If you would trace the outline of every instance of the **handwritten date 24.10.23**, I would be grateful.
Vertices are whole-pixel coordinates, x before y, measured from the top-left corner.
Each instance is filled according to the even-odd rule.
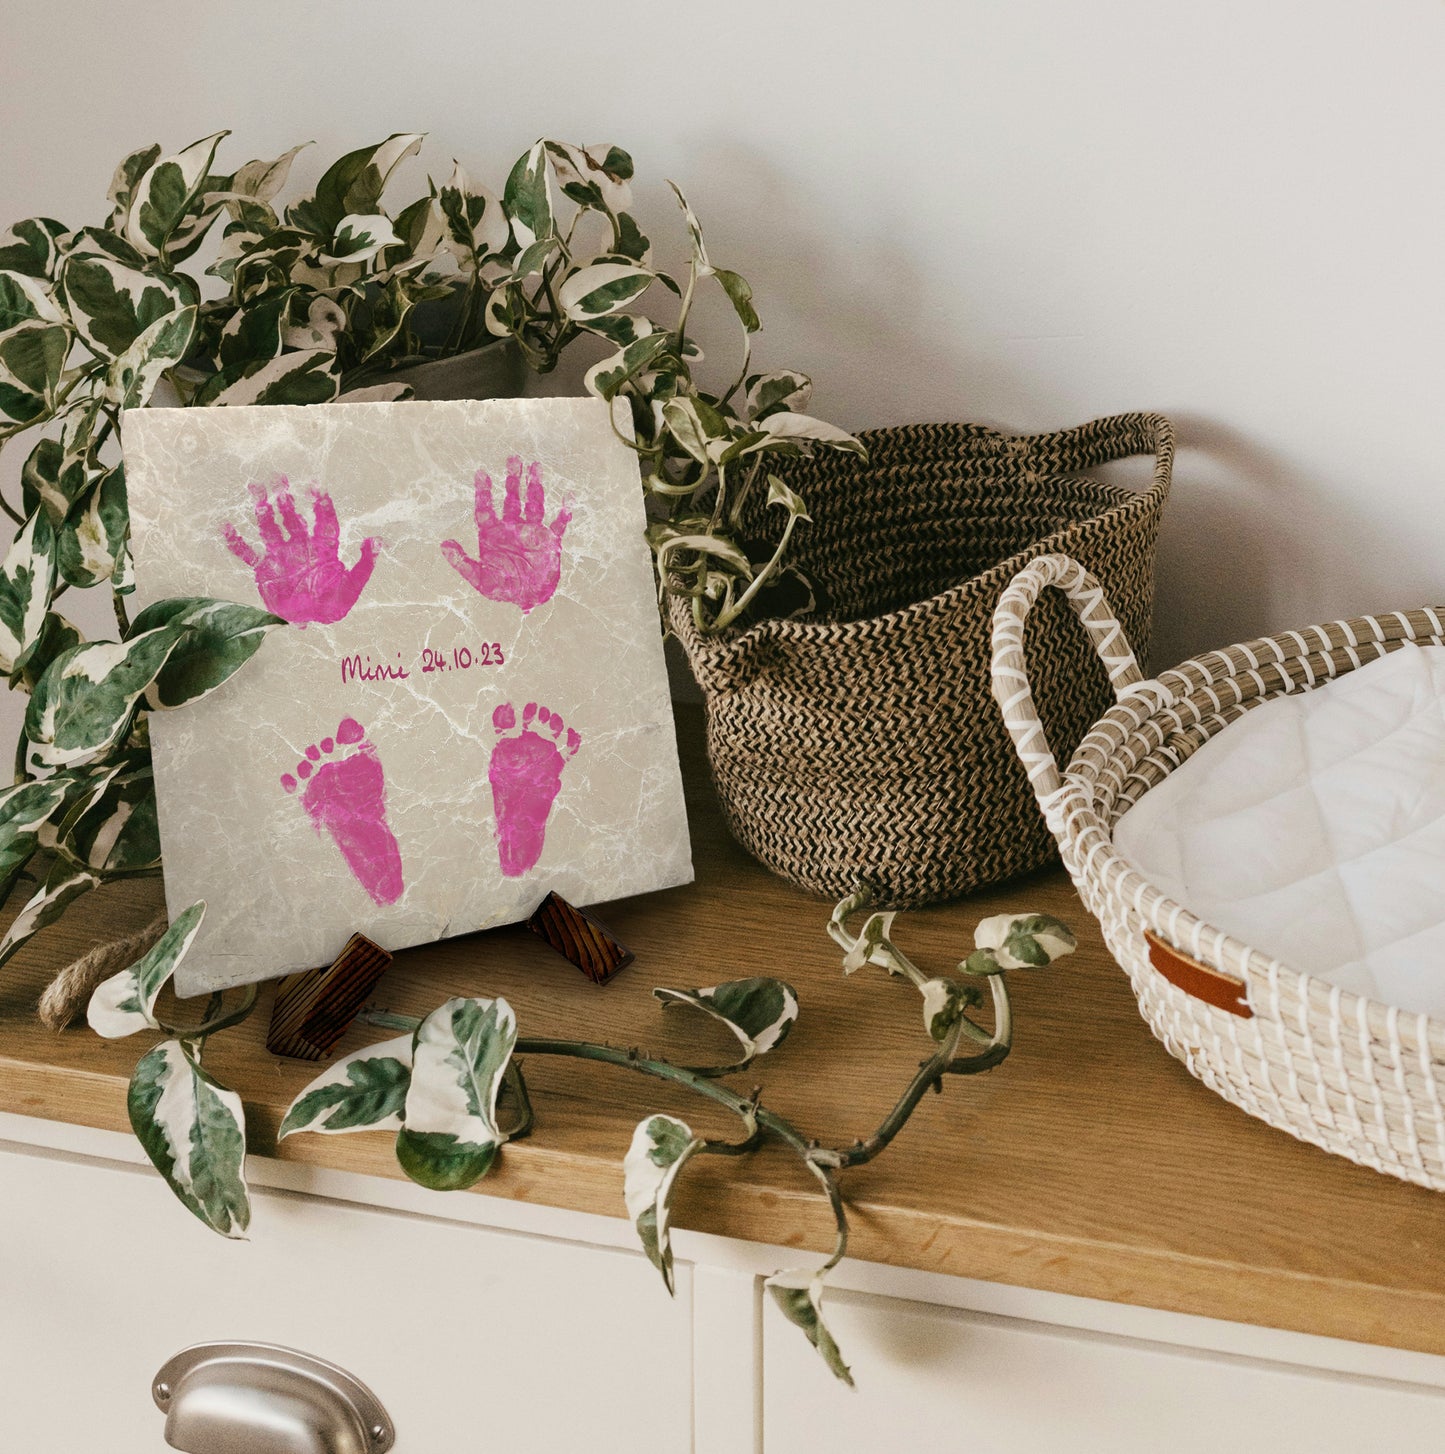
[[[399,651],[394,662],[378,662],[370,654],[356,653],[343,657],[340,662],[341,682],[345,684],[355,681],[371,682],[405,680],[413,675],[452,671],[463,671],[479,667],[492,667],[504,665],[506,660],[502,645],[495,643],[482,643],[476,650],[463,646],[442,650],[427,647],[422,650],[419,663],[414,661],[410,667],[404,664]]]

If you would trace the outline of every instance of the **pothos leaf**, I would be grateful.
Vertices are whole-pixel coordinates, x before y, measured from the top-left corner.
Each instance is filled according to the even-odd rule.
[[[93,993],[87,1011],[87,1020],[94,1032],[105,1038],[121,1038],[148,1028],[159,1028],[154,1013],[156,1000],[189,949],[200,929],[207,908],[203,900],[190,906],[172,923],[157,943],[136,963],[102,982]]]
[[[192,403],[207,406],[303,404],[333,401],[337,396],[339,385],[335,353],[327,350],[304,350],[282,354],[272,359],[247,361],[221,370],[197,394]]]
[[[653,994],[665,1007],[672,1004],[691,1005],[726,1026],[738,1039],[748,1060],[772,1050],[785,1040],[798,1016],[799,1006],[795,990],[785,982],[767,977],[756,977],[720,984],[714,987],[688,991],[655,988]]]
[[[670,1294],[674,1291],[673,1255],[670,1240],[671,1200],[678,1172],[703,1144],[682,1120],[658,1113],[638,1123],[624,1161],[624,1198],[628,1216],[634,1225],[646,1255],[658,1269]]]
[[[154,161],[134,183],[122,232],[128,242],[144,255],[159,257],[167,251],[168,245],[202,191],[219,143],[229,132],[222,131],[193,143],[174,155]]]
[[[26,764],[35,776],[48,776],[57,769],[90,761],[118,741],[129,725],[136,703],[179,644],[181,632],[173,627],[164,627],[132,637],[124,643],[102,642],[85,643],[61,654],[38,681],[25,717]]]
[[[806,375],[790,370],[782,370],[751,376],[746,383],[745,406],[750,419],[759,420],[780,410],[799,410],[805,408],[811,396],[812,382]]]
[[[1042,914],[1010,915],[1004,914],[991,917],[979,923],[975,932],[975,944],[982,955],[971,955],[962,967],[973,973],[992,973],[1002,969],[1044,966],[1078,948],[1076,938],[1064,923],[1051,915]]]
[[[20,660],[11,676],[12,685],[19,683],[28,692],[33,691],[36,682],[55,658],[83,640],[82,634],[67,618],[55,611],[48,611],[38,639]]]
[[[931,1038],[940,1043],[947,1039],[950,1032],[960,1019],[967,1003],[969,991],[957,981],[944,976],[926,980],[920,987],[923,1000],[923,1015],[925,1027]]]
[[[421,134],[394,134],[382,143],[360,148],[341,157],[322,175],[313,197],[287,209],[286,218],[292,225],[320,238],[330,238],[347,214],[375,212],[390,175],[400,162],[418,151],[424,139]]]
[[[25,322],[63,323],[63,316],[44,281],[15,270],[0,270],[0,333]]]
[[[185,284],[174,277],[150,273],[109,256],[86,253],[68,256],[61,273],[61,286],[72,321],[82,340],[102,359],[121,356],[141,334],[159,319],[196,302]]]
[[[772,438],[818,442],[843,451],[866,455],[866,450],[860,441],[840,428],[807,415],[784,410],[772,413],[757,426]]]
[[[33,321],[18,324],[0,335],[0,440],[13,435],[50,416],[55,405],[56,393],[72,342],[71,332],[62,325]]]
[[[760,331],[761,323],[752,303],[752,289],[745,279],[735,272],[720,268],[713,268],[713,274],[724,289],[745,331],[751,333]]]
[[[496,1104],[516,1038],[516,1020],[510,1005],[504,999],[452,998],[426,1018],[415,1033],[412,1074],[396,1148],[397,1159],[408,1176],[423,1185],[438,1190],[464,1189],[479,1180],[490,1168],[505,1137],[497,1125]]]
[[[39,846],[39,830],[57,811],[65,797],[64,785],[60,783],[25,781],[0,793],[0,903],[4,902],[20,870]]]
[[[669,180],[668,184],[674,193],[680,208],[683,212],[685,223],[691,242],[694,261],[700,276],[706,276],[713,271],[707,252],[700,224],[686,197],[678,186]]]
[[[471,182],[458,161],[447,183],[438,190],[437,199],[449,239],[465,263],[480,262],[505,250],[510,234],[509,224],[500,202],[490,191]]]
[[[58,837],[57,849],[73,864],[89,868],[106,877],[154,870],[160,865],[161,854],[153,773],[149,758],[142,754],[140,760],[125,765],[111,779],[105,780],[76,817],[68,817]]]
[[[103,473],[80,509],[71,514],[57,530],[56,561],[59,575],[69,583],[85,588],[113,580],[119,582],[119,573],[124,559],[129,526],[129,517],[123,463]]]
[[[197,308],[188,306],[153,322],[112,362],[107,373],[106,399],[122,409],[146,406],[165,371],[181,362],[189,352],[195,332]]]
[[[558,303],[573,322],[581,322],[608,315],[635,301],[650,286],[654,276],[650,271],[631,263],[601,262],[584,267],[571,274],[557,291]]]
[[[197,1049],[179,1039],[164,1040],[139,1061],[129,1086],[128,1107],[131,1125],[148,1156],[182,1204],[210,1228],[232,1239],[243,1235],[250,1221],[249,1195],[244,1176],[245,1142],[244,1111],[240,1097],[214,1080],[199,1064]]]
[[[518,247],[525,249],[540,240],[554,235],[555,226],[548,161],[544,142],[539,141],[515,163],[505,185],[503,203],[511,222],[512,233]]]
[[[52,866],[45,882],[23,907],[0,942],[0,964],[7,962],[33,935],[59,918],[68,906],[85,893],[98,886],[100,879],[88,869],[74,867],[63,859],[57,859]]]
[[[160,600],[142,611],[131,625],[131,637],[165,626],[182,631],[180,641],[144,694],[147,706],[163,711],[196,701],[223,685],[259,648],[269,631],[286,624],[283,618],[249,605],[204,598],[189,597]]]
[[[784,508],[790,516],[810,521],[803,499],[776,474],[769,474],[766,502],[767,506]]]
[[[0,671],[9,674],[21,669],[40,637],[55,576],[53,531],[43,509],[36,509],[15,537],[0,569]]]
[[[776,1278],[791,1277],[797,1274],[781,1273],[766,1283],[770,1293],[785,1318],[803,1331],[836,1378],[851,1387],[855,1381],[823,1319],[822,1312],[823,1277],[815,1274],[803,1287],[778,1282]]]
[[[50,218],[32,218],[16,223],[0,237],[0,269],[22,273],[37,278],[53,278],[59,255],[58,241],[69,231],[62,223]]]
[[[282,1120],[278,1140],[305,1130],[331,1134],[369,1130],[400,1130],[411,1077],[413,1036],[409,1034],[363,1049],[330,1065],[295,1098]]]

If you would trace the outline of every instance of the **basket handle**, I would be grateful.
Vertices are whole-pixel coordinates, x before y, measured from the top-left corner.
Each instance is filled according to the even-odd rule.
[[[1062,786],[1058,765],[1047,741],[1031,692],[1023,643],[1025,623],[1042,589],[1050,584],[1063,591],[1081,621],[1106,668],[1117,699],[1121,700],[1143,680],[1137,660],[1098,580],[1070,556],[1054,554],[1037,557],[1018,572],[1000,598],[992,622],[992,692],[1038,800],[1046,808]]]

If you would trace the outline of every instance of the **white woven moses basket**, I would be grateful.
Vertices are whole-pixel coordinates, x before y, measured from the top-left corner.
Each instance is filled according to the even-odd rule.
[[[1210,926],[1148,882],[1113,848],[1113,828],[1121,815],[1208,740],[1253,707],[1277,695],[1308,690],[1408,642],[1439,645],[1445,638],[1441,615],[1430,609],[1332,623],[1211,652],[1146,681],[1097,581],[1069,556],[1040,556],[1017,574],[1000,599],[993,619],[992,690],[1076,888],[1100,924],[1108,947],[1128,974],[1144,1017],[1163,1044],[1211,1089],[1257,1118],[1331,1152],[1422,1186],[1445,1189],[1445,1021],[1372,1001],[1281,963]],[[1049,584],[1065,593],[1107,668],[1117,702],[1084,738],[1062,778],[1044,735],[1032,697],[1023,649],[1024,624],[1039,594]]]

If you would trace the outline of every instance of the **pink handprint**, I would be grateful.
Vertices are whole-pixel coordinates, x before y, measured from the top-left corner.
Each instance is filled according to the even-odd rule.
[[[551,599],[560,580],[562,539],[571,517],[566,507],[561,507],[550,525],[544,524],[545,502],[539,462],[528,465],[525,508],[521,496],[522,461],[516,455],[509,459],[501,518],[494,512],[491,477],[481,470],[476,473],[474,513],[478,536],[478,559],[471,559],[455,539],[442,542],[441,551],[456,571],[484,597],[517,605],[525,613]]]
[[[345,617],[355,604],[374,568],[379,542],[369,537],[363,541],[358,561],[347,569],[339,556],[339,522],[330,496],[313,487],[309,492],[313,502],[313,526],[310,532],[297,510],[288,481],[284,475],[277,481],[274,508],[263,485],[250,485],[256,522],[266,554],[262,558],[228,521],[222,530],[230,550],[252,569],[261,598],[269,610],[298,626],[335,623]]]

